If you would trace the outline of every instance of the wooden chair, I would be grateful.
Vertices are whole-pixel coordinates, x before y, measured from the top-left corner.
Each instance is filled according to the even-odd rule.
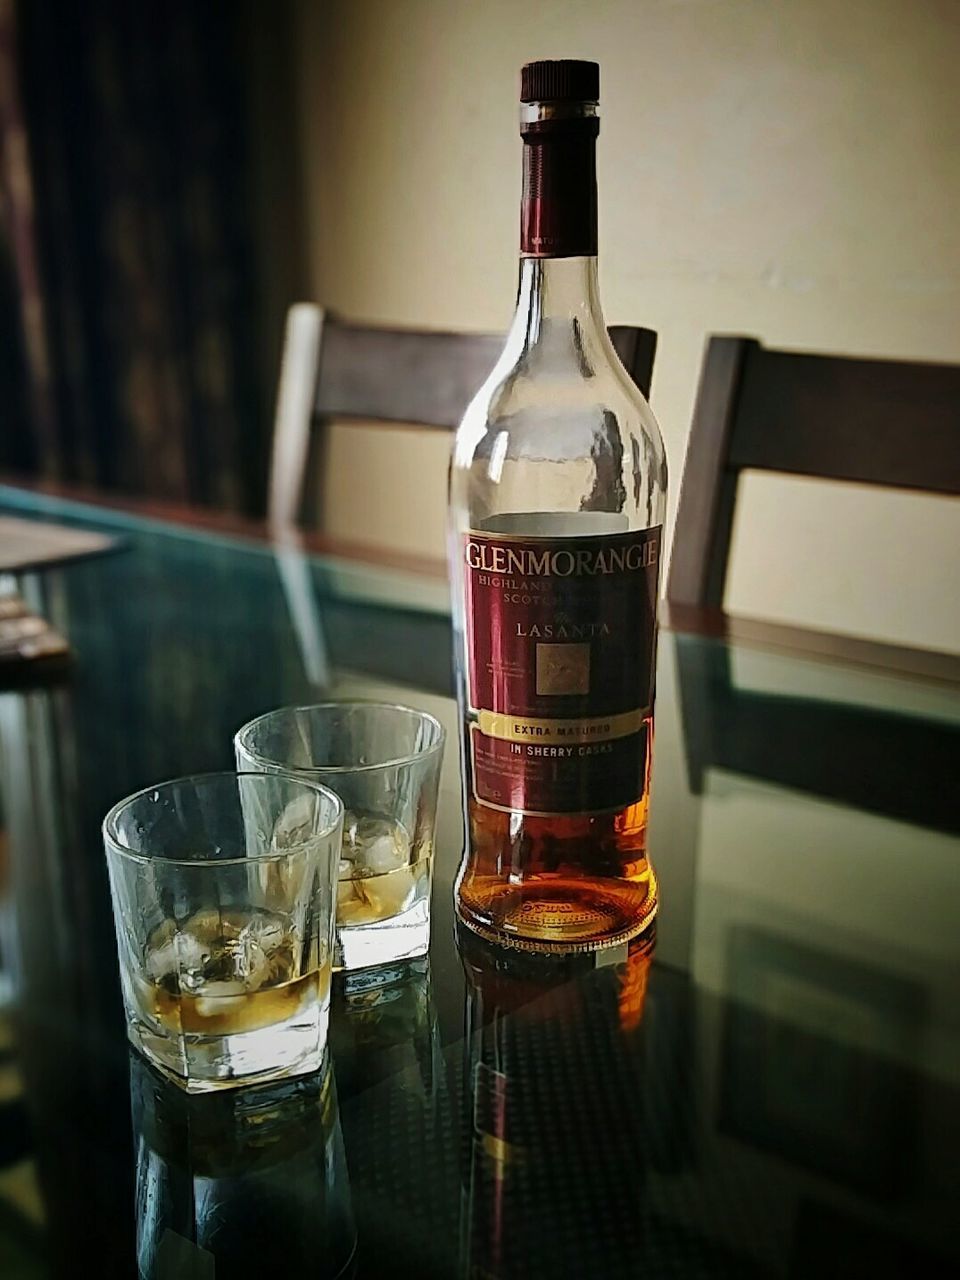
[[[709,342],[698,391],[679,500],[667,587],[669,605],[722,608],[739,474],[747,468],[896,487],[951,495],[960,493],[960,366],[926,364],[792,353],[766,349],[752,338],[713,336]]]
[[[867,664],[894,665],[936,678],[958,678],[958,661],[950,655],[918,654],[897,647],[772,626],[741,627],[721,618],[739,473],[750,468],[949,494],[960,494],[960,367],[767,351],[755,339],[712,337],[703,366],[680,496],[667,591],[671,620],[682,628],[717,632]],[[726,646],[680,636],[677,651],[685,745],[691,789],[701,791],[705,768],[716,766],[900,819],[954,831],[960,821],[952,802],[956,731],[937,722],[801,697],[777,696],[736,687]]]
[[[470,399],[490,371],[503,345],[501,336],[377,328],[347,324],[312,304],[295,304],[288,315],[276,411],[268,499],[268,519],[276,529],[295,525],[302,497],[312,426],[334,418],[421,425],[446,430],[454,430]],[[648,330],[622,326],[611,328],[611,338],[629,372],[645,395],[649,395],[657,335]]]
[[[308,679],[321,689],[329,683],[330,669],[322,626],[313,591],[309,562],[302,550],[296,528],[302,498],[313,427],[331,418],[421,425],[449,431],[455,428],[475,391],[487,376],[502,348],[501,336],[377,328],[346,324],[313,304],[295,304],[288,314],[276,410],[267,506],[268,519],[274,534],[277,566],[299,642]],[[642,392],[648,396],[657,339],[652,331],[630,327],[614,327],[609,332],[620,357]]]

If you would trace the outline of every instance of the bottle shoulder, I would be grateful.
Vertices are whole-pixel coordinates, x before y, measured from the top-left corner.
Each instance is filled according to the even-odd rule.
[[[455,436],[453,467],[469,467],[486,458],[539,457],[556,460],[626,450],[641,455],[645,465],[662,474],[662,483],[666,483],[666,455],[659,424],[649,404],[611,347],[609,352],[590,352],[583,361],[530,359],[500,361],[468,406]]]
[[[599,515],[616,516],[616,529],[646,529],[663,523],[666,502],[667,470],[663,443],[654,415],[638,390],[623,387],[619,379],[530,381],[511,375],[490,379],[467,410],[455,439],[450,475],[451,527],[479,529],[501,525],[504,516],[569,513],[579,518],[567,531],[593,532]],[[529,527],[541,527],[538,518]]]

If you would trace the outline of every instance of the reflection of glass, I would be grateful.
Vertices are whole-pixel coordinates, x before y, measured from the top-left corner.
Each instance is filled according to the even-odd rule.
[[[339,795],[345,806],[343,845],[339,871],[335,968],[356,969],[423,955],[428,949],[435,818],[444,730],[432,716],[404,707],[372,703],[331,703],[310,707],[280,709],[252,721],[238,732],[235,741],[238,768],[287,772],[326,785]]]
[[[528,1277],[530,1273],[585,1276],[631,1274],[643,1237],[643,1188],[647,1155],[639,1096],[644,1088],[642,1016],[647,974],[653,957],[654,935],[650,930],[618,954],[620,963],[597,966],[597,955],[545,956],[492,946],[461,925],[457,936],[467,980],[465,1073],[466,1134],[461,1221],[461,1274],[465,1277]]]
[[[137,1258],[141,1280],[195,1277],[254,1277],[258,1280],[281,1272],[324,1280],[351,1275],[356,1236],[333,1076],[327,1061],[321,1071],[310,1076],[206,1096],[191,1096],[175,1087],[135,1055],[130,1055],[131,1089],[136,1157]]]
[[[336,978],[331,1010],[330,1047],[335,1062],[344,1134],[352,1175],[363,1179],[363,1201],[370,1211],[363,1213],[363,1274],[371,1277],[446,1276],[456,1232],[459,1184],[456,1134],[427,960],[422,958],[377,970],[366,969]]]
[[[282,774],[210,774],[158,785],[121,802],[106,816],[104,829],[128,1031],[131,1041],[188,1089],[198,1091],[313,1070],[319,1066],[325,1044],[329,1005],[333,896],[343,808],[335,795],[323,788]]]
[[[425,957],[393,966],[351,974],[342,990],[334,992],[330,1031],[330,1041],[342,1084],[352,1093],[404,1073],[406,1092],[434,1104],[444,1077],[436,1015],[430,987],[429,961]]]

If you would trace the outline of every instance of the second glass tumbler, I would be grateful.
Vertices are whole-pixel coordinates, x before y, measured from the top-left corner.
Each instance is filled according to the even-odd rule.
[[[337,890],[335,969],[358,969],[422,955],[428,950],[435,822],[444,732],[436,718],[411,708],[389,704],[356,702],[282,708],[250,721],[234,737],[238,770],[252,769],[291,774],[327,786],[341,798],[345,808],[343,842]]]

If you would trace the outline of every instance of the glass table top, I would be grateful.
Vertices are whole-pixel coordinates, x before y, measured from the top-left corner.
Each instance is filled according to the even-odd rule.
[[[955,1204],[960,1113],[960,932],[956,926],[960,874],[960,687],[666,631],[660,639],[651,846],[663,898],[655,932],[623,951],[552,961],[496,950],[456,933],[451,890],[463,844],[446,589],[439,579],[246,543],[0,487],[0,513],[57,520],[117,535],[115,552],[22,578],[19,589],[71,642],[70,672],[39,687],[0,691],[0,1276],[221,1277],[275,1274],[446,1277],[770,1277],[940,1274],[958,1262]],[[231,766],[232,732],[269,707],[321,698],[388,698],[431,710],[446,726],[430,958],[390,973],[336,980],[328,1071],[296,1083],[189,1099],[126,1049],[100,819],[114,801],[158,779]]]

